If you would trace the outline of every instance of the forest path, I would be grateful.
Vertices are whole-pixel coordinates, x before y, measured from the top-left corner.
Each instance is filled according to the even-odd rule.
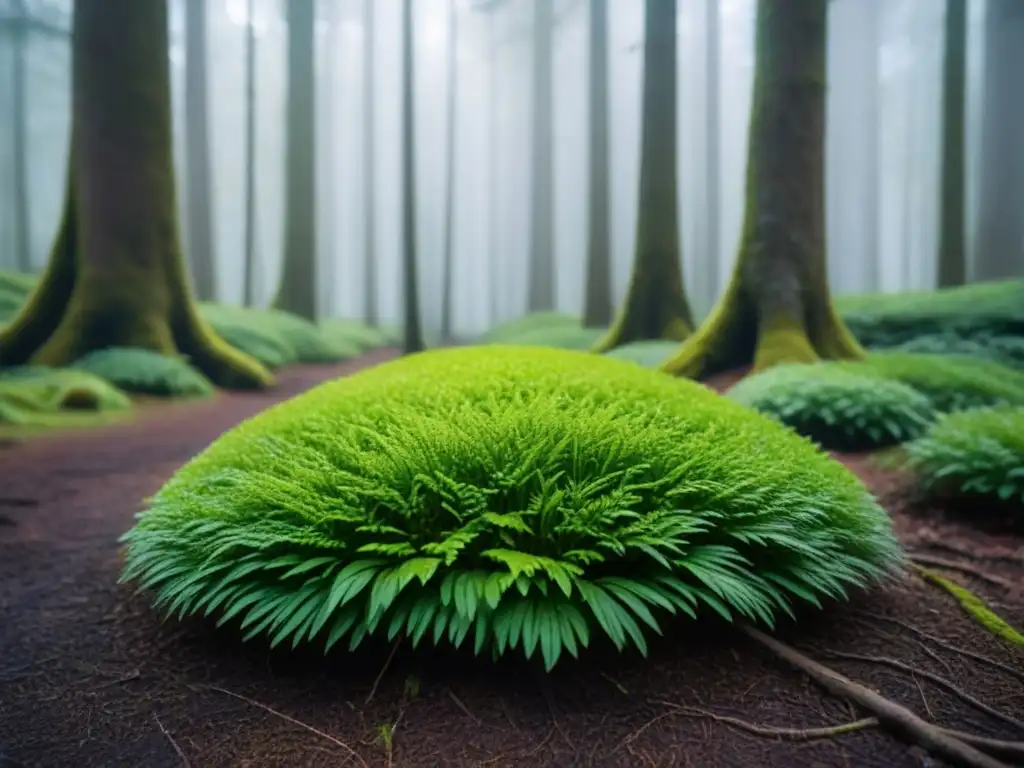
[[[116,582],[121,562],[117,538],[130,527],[143,499],[157,490],[175,470],[235,423],[316,383],[392,357],[383,350],[344,366],[299,366],[282,372],[278,387],[267,393],[223,393],[211,401],[155,407],[132,423],[44,437],[0,449],[0,767],[93,768],[371,766],[691,766],[703,768],[722,766],[854,766],[858,768],[939,765],[875,727],[836,737],[798,742],[753,735],[709,716],[731,716],[764,726],[803,728],[841,724],[864,716],[724,628],[701,629],[680,622],[670,636],[652,643],[648,660],[595,647],[582,663],[564,663],[551,675],[512,658],[497,665],[439,652],[408,653],[370,645],[356,655],[270,652],[194,621],[161,624],[144,596]],[[799,632],[784,626],[778,636],[940,725],[1006,739],[1024,740],[1024,734],[931,682],[872,661],[834,660],[827,650],[893,658],[942,678],[1006,714],[1024,720],[1024,658],[972,623],[949,597],[910,577],[802,622]],[[1008,535],[977,533],[937,512],[912,510],[899,476],[879,470],[861,457],[843,457],[881,494],[905,543],[983,568],[989,578],[953,576],[982,595],[1011,623],[1024,624],[1024,564],[1004,560],[1022,540]],[[1003,668],[958,653],[956,647],[997,660]]]

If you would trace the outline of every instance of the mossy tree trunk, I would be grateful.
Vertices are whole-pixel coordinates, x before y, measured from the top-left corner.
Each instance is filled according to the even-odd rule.
[[[554,106],[553,101],[553,51],[554,17],[553,0],[533,0],[533,54],[531,135],[531,197],[529,251],[529,277],[527,303],[529,312],[554,310],[556,291],[554,192],[553,129]]]
[[[588,327],[607,327],[613,318],[611,280],[609,141],[608,88],[608,15],[607,0],[591,0],[589,11],[589,126],[590,132],[588,233],[584,325]]]
[[[664,366],[666,371],[691,378],[751,365],[757,370],[781,363],[814,361],[820,359],[859,359],[865,354],[833,309],[827,281],[824,211],[824,158],[827,26],[828,0],[758,0],[756,30],[756,66],[750,124],[746,186],[746,208],[738,257],[729,286],[701,327]]]
[[[403,351],[407,353],[422,351],[425,347],[420,320],[417,271],[416,182],[414,67],[413,22],[411,0],[402,0],[402,163],[403,251],[404,320]]]
[[[938,283],[940,287],[962,285],[966,280],[965,207],[965,100],[966,80],[967,0],[947,0],[946,8],[943,75],[943,93],[940,223],[940,237],[938,259]]]
[[[317,319],[317,255],[315,126],[316,122],[315,93],[315,34],[316,0],[290,0],[286,3],[288,30],[288,100],[286,124],[286,183],[284,248],[279,286],[274,306],[312,320]]]
[[[73,123],[64,213],[48,266],[26,306],[0,334],[0,358],[7,364],[35,363],[62,366],[91,351],[113,346],[139,347],[167,354],[181,353],[220,386],[259,387],[273,382],[268,372],[252,358],[233,349],[218,338],[196,312],[180,247],[172,153],[166,0],[76,0],[73,31]]]
[[[639,205],[633,269],[625,301],[608,333],[595,347],[595,351],[603,352],[633,341],[654,339],[683,340],[690,334],[692,327],[691,315],[683,285],[679,225],[677,163],[677,126],[676,0],[647,0],[645,4],[645,22]]]

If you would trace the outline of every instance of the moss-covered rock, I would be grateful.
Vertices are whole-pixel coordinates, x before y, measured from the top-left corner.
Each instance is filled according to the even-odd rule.
[[[213,395],[214,388],[210,381],[180,356],[163,355],[144,349],[115,347],[89,353],[73,363],[70,368],[90,373],[109,382],[125,392],[141,394],[187,398],[198,398]]]
[[[327,383],[261,413],[228,432],[183,468],[156,495],[128,534],[124,577],[153,590],[164,613],[219,615],[221,623],[240,621],[246,637],[332,646],[344,638],[353,649],[368,635],[473,645],[475,651],[540,653],[549,669],[565,651],[575,656],[597,631],[618,645],[646,649],[645,636],[672,614],[712,614],[768,623],[797,600],[815,604],[878,580],[902,560],[888,517],[857,478],[818,449],[774,422],[705,388],[600,355],[542,348],[486,346],[445,349],[413,355]]]
[[[105,416],[123,413],[131,408],[131,402],[127,395],[106,381],[85,371],[51,368],[43,366],[20,366],[0,370],[0,424],[47,427],[71,426],[77,423],[102,421]]]

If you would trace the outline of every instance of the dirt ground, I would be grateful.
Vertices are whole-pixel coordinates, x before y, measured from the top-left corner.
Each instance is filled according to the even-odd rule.
[[[121,561],[117,537],[130,527],[143,499],[221,432],[270,404],[323,380],[390,356],[383,351],[351,365],[291,368],[273,392],[222,394],[209,402],[151,407],[134,423],[44,437],[0,446],[0,767],[106,768],[368,766],[685,766],[894,768],[941,765],[883,730],[871,727],[835,737],[797,740],[750,732],[720,718],[738,718],[765,728],[813,728],[845,723],[865,716],[725,626],[702,629],[680,624],[672,635],[653,643],[647,659],[596,648],[580,662],[562,662],[552,675],[516,659],[493,665],[439,652],[369,647],[355,655],[271,652],[195,622],[161,623],[144,596],[116,583]],[[940,725],[1000,739],[1024,740],[1024,655],[1001,644],[972,622],[948,595],[909,577],[808,619],[799,630],[781,626],[776,636]],[[907,548],[988,600],[992,608],[1017,627],[1024,625],[1024,535],[971,529],[960,514],[916,505],[905,479],[859,456],[842,457],[881,495]],[[914,667],[897,669],[886,659]]]

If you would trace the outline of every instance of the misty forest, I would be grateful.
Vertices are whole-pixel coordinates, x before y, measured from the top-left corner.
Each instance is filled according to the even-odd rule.
[[[1023,0],[0,0],[0,768],[228,766],[812,766],[996,768],[1024,764],[1024,116]]]

